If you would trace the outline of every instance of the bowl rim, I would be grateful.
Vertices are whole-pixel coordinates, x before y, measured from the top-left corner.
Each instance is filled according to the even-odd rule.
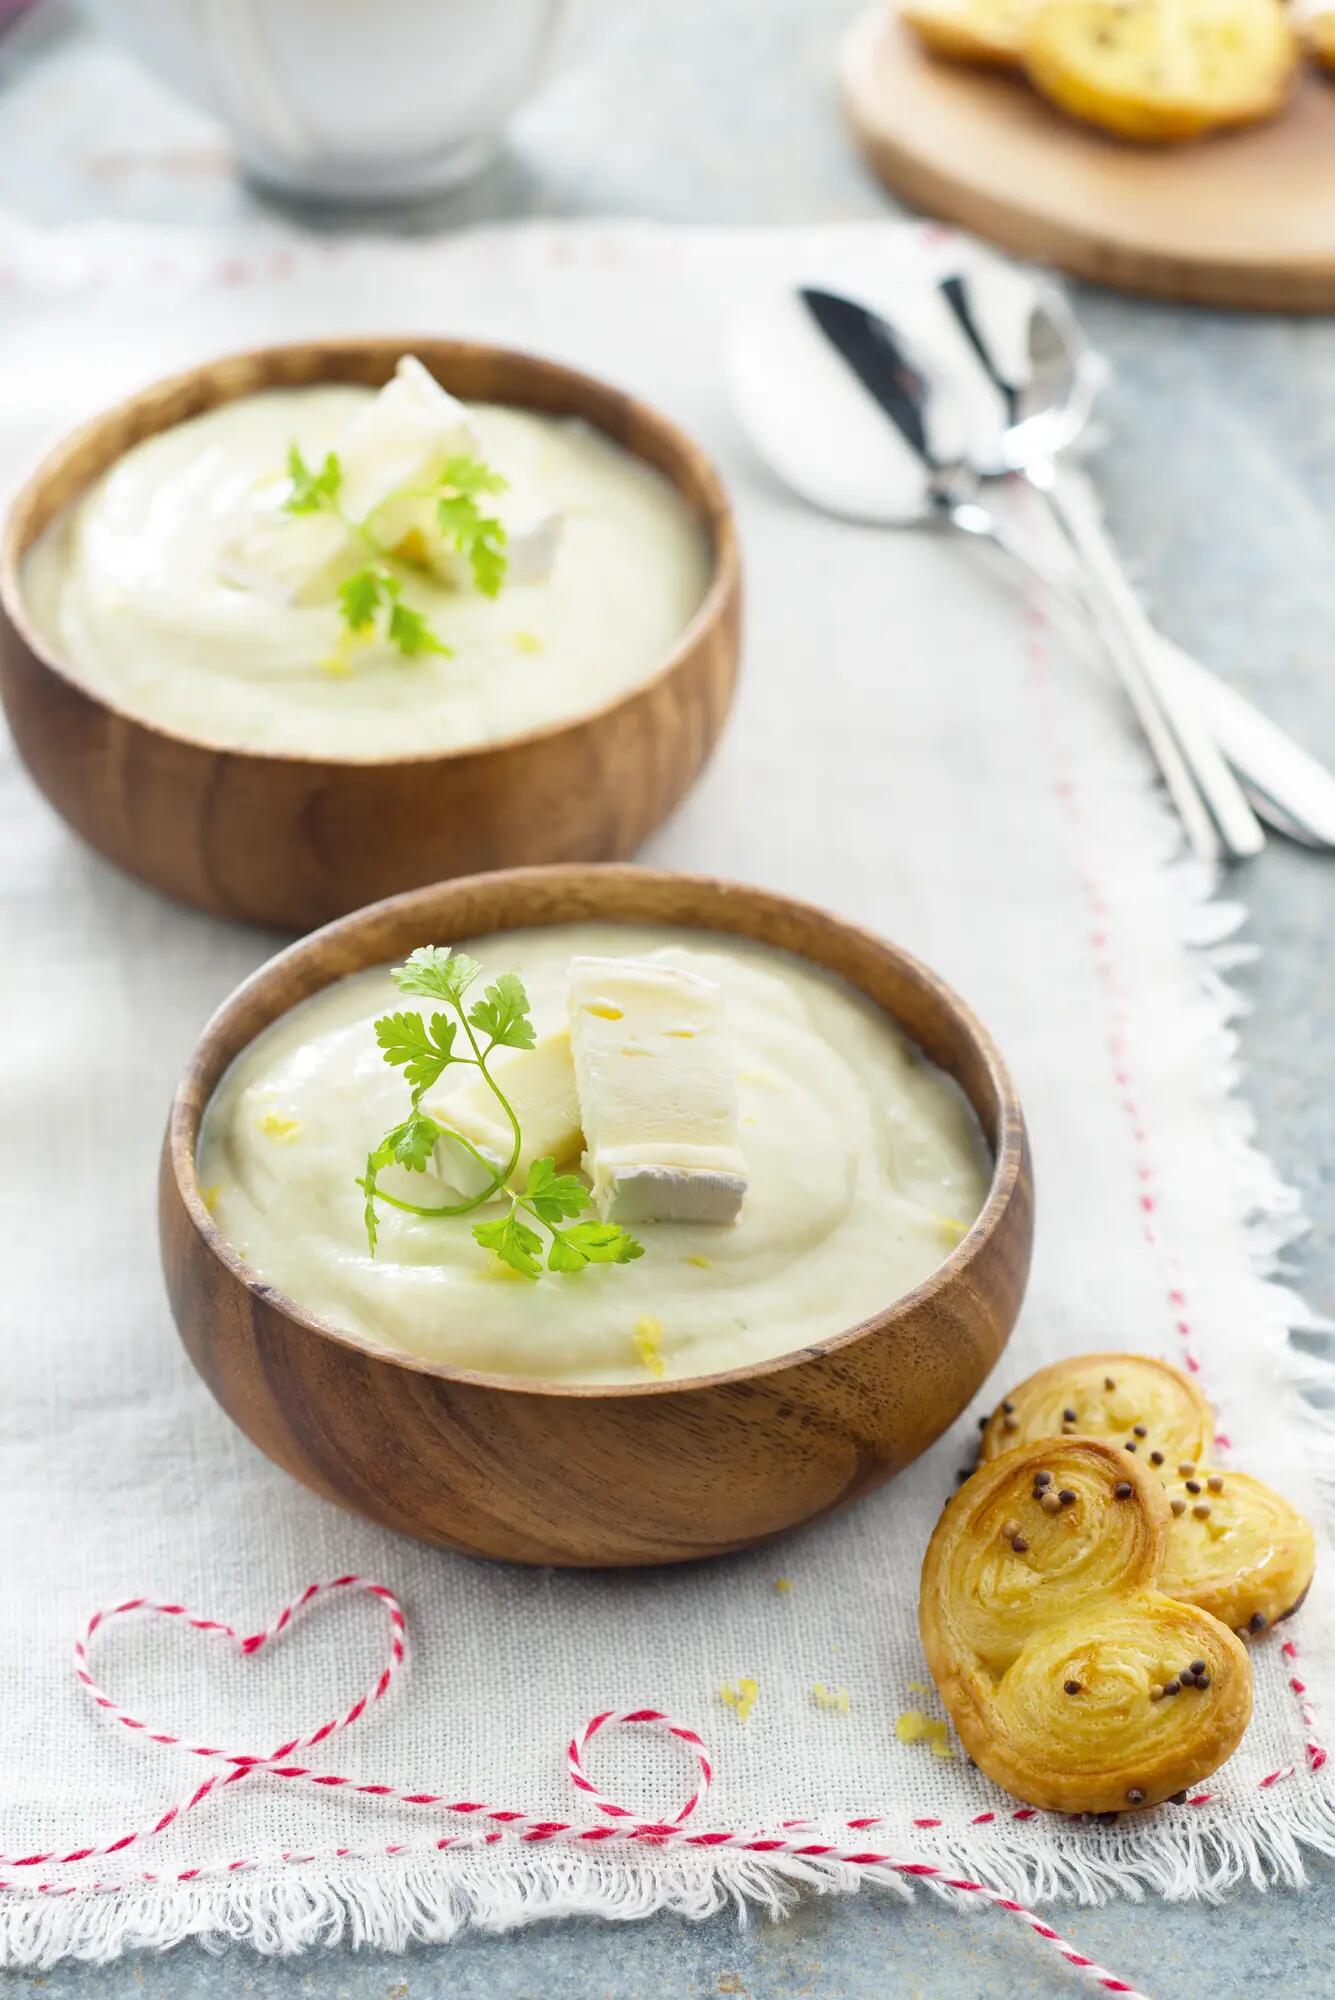
[[[1025,1172],[1027,1137],[1022,1108],[1010,1071],[991,1036],[953,989],[919,958],[862,925],[807,900],[721,877],[623,864],[555,864],[490,871],[398,893],[336,919],[272,955],[236,986],[207,1020],[172,1095],[163,1146],[163,1170],[204,1248],[256,1303],[321,1338],[395,1368],[459,1386],[529,1396],[580,1400],[673,1397],[750,1383],[841,1351],[872,1332],[889,1330],[967,1271],[1005,1219]],[[674,882],[712,894],[732,895],[821,924],[897,963],[952,1016],[981,1057],[999,1108],[992,1171],[984,1204],[963,1238],[922,1281],[864,1319],[835,1335],[741,1367],[688,1377],[622,1384],[548,1381],[459,1367],[377,1346],[302,1306],[247,1265],[208,1212],[195,1168],[195,1146],[205,1110],[233,1057],[203,1083],[214,1063],[214,1048],[239,1008],[268,986],[281,983],[286,972],[333,935],[353,933],[370,918],[445,893],[463,895],[497,882],[570,887],[614,876],[627,886]],[[300,1001],[275,1009],[242,1047],[248,1046]],[[725,923],[678,925],[739,935]],[[767,947],[821,966],[821,960],[769,943]],[[349,973],[340,973],[312,989],[307,1001]],[[872,999],[863,989],[827,965],[824,969]],[[634,917],[599,914],[598,921],[633,922]],[[510,923],[506,929],[544,928],[550,925]]]
[[[523,752],[577,728],[594,725],[672,677],[739,598],[741,579],[740,545],[733,505],[710,455],[679,425],[655,406],[609,380],[521,347],[425,333],[414,335],[340,335],[225,351],[144,385],[83,420],[46,449],[9,494],[0,528],[0,615],[40,667],[69,690],[123,724],[195,753],[254,761],[268,768],[383,770],[411,765],[454,764],[500,752]],[[32,542],[19,551],[18,522],[27,504],[64,461],[117,417],[170,397],[199,377],[245,364],[277,371],[272,382],[219,396],[209,409],[276,389],[337,385],[338,374],[292,383],[281,375],[281,358],[317,350],[327,356],[349,358],[376,346],[403,357],[425,348],[498,358],[507,367],[534,371],[567,387],[580,400],[617,398],[667,445],[678,463],[692,464],[702,493],[694,502],[656,465],[710,540],[710,573],[705,592],[689,621],[646,674],[597,705],[522,732],[472,744],[375,756],[340,755],[219,742],[166,725],[122,704],[90,683],[36,631],[27,609],[20,572]],[[572,412],[642,464],[651,462],[582,410]],[[145,432],[136,444],[175,427],[166,421]],[[503,406],[530,409],[522,399]]]

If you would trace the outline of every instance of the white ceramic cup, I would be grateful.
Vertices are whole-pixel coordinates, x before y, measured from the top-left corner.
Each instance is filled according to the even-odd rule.
[[[224,123],[235,141],[243,166],[259,182],[307,200],[368,204],[426,196],[448,189],[478,170],[496,149],[504,121],[544,78],[590,13],[595,0],[82,0],[85,11],[169,84]]]

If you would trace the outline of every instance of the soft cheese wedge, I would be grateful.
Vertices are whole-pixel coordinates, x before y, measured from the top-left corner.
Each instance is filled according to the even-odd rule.
[[[345,512],[360,520],[376,510],[375,533],[386,545],[405,544],[410,560],[415,548],[426,569],[457,588],[467,586],[473,577],[468,561],[440,544],[431,499],[390,498],[406,487],[432,487],[451,456],[487,457],[467,408],[443,389],[414,356],[402,357],[392,379],[339,437],[337,448],[344,472],[342,495]],[[537,581],[550,574],[560,533],[561,516],[527,493],[510,488],[486,498],[486,509],[499,519],[506,533],[506,582]]]
[[[430,486],[451,456],[476,454],[479,444],[465,406],[441,388],[416,357],[403,356],[392,379],[337,434],[333,447],[343,471],[338,501],[343,514],[358,521],[370,520],[377,539],[389,546],[411,531],[422,510],[418,501],[401,499],[385,504],[405,486]],[[327,512],[293,516],[282,509],[285,490],[263,491],[223,552],[222,572],[226,581],[289,605],[319,605],[332,600],[341,581],[366,558],[344,521]]]
[[[336,435],[333,446],[342,471],[339,504],[342,515],[367,525],[386,551],[457,589],[473,581],[470,561],[445,545],[437,527],[432,492],[451,458],[487,456],[467,408],[442,388],[415,356],[403,356],[392,379]],[[306,606],[330,603],[344,578],[365,561],[366,550],[341,519],[328,512],[294,516],[283,510],[286,487],[261,492],[222,554],[225,581],[287,605]],[[506,583],[543,581],[553,568],[564,517],[527,490],[508,488],[485,499],[505,533]]]
[[[559,1169],[572,1161],[580,1150],[582,1134],[570,1035],[564,1029],[541,1038],[532,1050],[501,1050],[489,1065],[514,1109],[524,1138],[514,1176],[522,1183],[533,1161],[550,1156]],[[470,1073],[458,1088],[441,1088],[424,1096],[420,1108],[440,1124],[464,1135],[497,1169],[509,1159],[513,1132],[495,1095],[478,1075]],[[465,1198],[481,1193],[489,1179],[475,1158],[446,1132],[435,1149],[438,1175]],[[454,1081],[461,1073],[447,1072]]]
[[[222,548],[219,569],[223,582],[282,606],[316,605],[331,602],[341,581],[358,565],[359,555],[342,522],[330,514],[291,515],[283,510],[281,500],[267,495],[245,517],[242,525]]]
[[[341,504],[348,515],[362,521],[405,487],[431,485],[439,476],[449,457],[478,455],[478,439],[466,407],[442,388],[418,359],[406,354],[399,360],[394,376],[339,434],[335,446],[342,468]],[[377,535],[388,542],[394,539],[394,523],[387,518],[375,523]]]
[[[1295,67],[1297,44],[1294,29],[1280,0],[1046,0],[1034,17],[1026,58],[1029,76],[1038,90],[1072,115],[1136,141],[1172,141],[1265,118],[1281,108]]]
[[[739,1145],[736,1082],[724,1035],[722,989],[710,980],[653,960],[578,957],[572,961],[569,995],[571,1045],[585,1145],[583,1166],[591,1181],[594,1204],[603,1218],[625,1223],[676,1222],[731,1224],[738,1219],[747,1188],[747,1165]]]

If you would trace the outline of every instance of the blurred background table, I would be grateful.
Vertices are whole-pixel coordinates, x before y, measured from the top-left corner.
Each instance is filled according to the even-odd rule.
[[[1085,289],[1076,302],[1090,334],[1115,365],[1099,477],[1112,527],[1166,630],[1254,697],[1330,764],[1335,755],[1335,323],[1179,309]],[[835,81],[837,49],[858,0],[709,0],[671,8],[656,0],[620,0],[595,17],[585,51],[516,121],[500,157],[457,195],[374,223],[416,234],[523,216],[631,215],[707,224],[848,220],[892,212],[843,133]],[[1087,1990],[1077,1975],[1063,1981],[1019,1926],[947,1913],[925,1894],[908,1910],[873,1893],[808,1901],[784,1924],[659,1919],[624,1926],[563,1922],[398,1957],[340,1952],[277,1963],[240,1950],[218,1959],[195,1947],[100,1968],[64,1965],[47,1974],[0,1973],[2,2000],[40,1989],[44,2000],[231,2000],[231,1995],[338,1995],[340,2000],[603,2000],[708,2000],[887,2000],[1026,2000]],[[0,210],[49,227],[90,220],[240,225],[263,210],[234,172],[224,136],[86,29],[60,0],[52,0],[0,39]],[[1256,1115],[1260,1143],[1299,1190],[1313,1226],[1292,1264],[1315,1315],[1335,1315],[1335,878],[1331,863],[1278,842],[1239,882],[1260,960],[1234,975],[1249,1012],[1240,1023],[1243,1090]],[[1236,1892],[1224,1906],[1121,1903],[1065,1915],[1079,1945],[1164,2000],[1191,1993],[1232,2000],[1263,1979],[1277,2000],[1329,1991],[1335,1864],[1314,1862],[1307,1894]],[[342,219],[323,213],[310,226],[337,231]]]

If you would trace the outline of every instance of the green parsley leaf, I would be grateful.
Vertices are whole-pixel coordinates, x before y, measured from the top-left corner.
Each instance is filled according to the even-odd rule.
[[[292,490],[284,503],[284,510],[295,515],[335,510],[334,505],[343,480],[340,459],[333,451],[327,453],[319,471],[315,472],[308,466],[298,445],[294,441],[289,448],[287,468]]]
[[[369,628],[372,624],[385,592],[384,580],[374,567],[366,567],[351,574],[338,587],[338,597],[344,621],[354,633]]]
[[[545,1157],[531,1163],[522,1197],[544,1223],[552,1225],[568,1217],[579,1215],[588,1205],[590,1197],[585,1183],[575,1175],[557,1175],[552,1157]]]
[[[522,1222],[513,1210],[504,1220],[480,1223],[473,1226],[473,1236],[482,1247],[492,1250],[504,1264],[531,1279],[537,1279],[542,1274],[539,1259],[542,1243],[538,1234]]]
[[[392,1163],[414,1172],[424,1172],[431,1162],[435,1147],[443,1130],[432,1118],[415,1109],[409,1119],[391,1131],[381,1144],[392,1147]]]
[[[553,1230],[548,1250],[547,1267],[554,1272],[574,1274],[581,1272],[588,1267],[589,1259],[578,1247],[568,1244],[562,1231]]]
[[[471,1024],[490,1037],[492,1044],[522,1049],[535,1047],[536,1033],[531,1019],[528,997],[522,981],[516,973],[504,973],[485,990],[484,997],[473,1006],[468,1017]]]
[[[458,1006],[464,993],[481,974],[481,965],[465,954],[446,947],[422,946],[413,951],[403,965],[392,969],[391,976],[402,992],[444,999]]]
[[[440,475],[440,484],[464,495],[474,495],[480,492],[499,493],[508,490],[509,481],[477,457],[470,455],[456,455],[447,459]]]
[[[379,1171],[393,1162],[393,1134],[386,1137],[368,1156],[363,1180],[359,1183],[364,1191],[364,1222],[371,1254],[374,1258],[378,1240],[378,1228],[375,1204],[376,1196],[376,1178]]]
[[[574,1273],[581,1271],[591,1264],[625,1264],[643,1255],[643,1246],[618,1225],[590,1221],[576,1224],[565,1230],[553,1229],[548,1255],[548,1267],[554,1271]]]
[[[587,1262],[599,1264],[625,1264],[644,1256],[644,1246],[619,1225],[596,1221],[580,1222],[560,1233],[563,1243],[569,1248],[577,1249]]]
[[[391,609],[388,630],[389,640],[407,657],[412,658],[431,653],[452,658],[452,650],[433,632],[422,614],[401,602],[395,602]]]
[[[476,585],[485,595],[494,596],[499,592],[507,567],[505,527],[497,518],[483,514],[476,501],[467,493],[441,494],[436,503],[436,521],[447,547],[469,559]]]
[[[498,522],[483,523],[483,529],[474,540],[469,552],[476,587],[489,599],[497,596],[503,584],[508,565],[506,550],[507,536],[504,527]]]
[[[413,1011],[387,1015],[374,1022],[374,1031],[387,1063],[404,1068],[405,1078],[416,1097],[435,1083],[446,1066],[455,1059],[452,1051],[457,1026],[441,1013],[433,1014],[429,1028],[419,1012]]]

